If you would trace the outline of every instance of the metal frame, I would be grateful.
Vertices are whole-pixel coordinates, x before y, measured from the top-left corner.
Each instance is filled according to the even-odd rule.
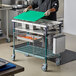
[[[9,34],[7,33],[9,33],[8,28],[8,11],[12,8],[0,8],[0,12],[1,11],[5,10],[6,12],[6,38],[7,42],[10,42]],[[3,36],[3,38],[4,38],[4,37]]]
[[[7,8],[6,13],[6,22],[7,34],[7,42],[10,42],[9,34],[7,33],[9,33],[8,28],[8,12],[9,10]]]
[[[47,65],[48,67],[47,60],[47,42],[48,30],[48,26],[47,25],[45,26],[46,25],[42,26],[45,28],[45,34],[44,32],[45,40],[45,55],[44,60],[45,58],[45,63],[43,64],[42,69],[43,71],[47,71]],[[23,21],[26,25],[27,22],[24,21],[12,20],[13,24],[13,52],[12,59],[14,62],[15,58],[15,25],[16,21],[18,23],[23,23]],[[57,62],[57,64],[61,62],[58,60],[59,58],[60,60],[60,54],[56,55],[57,59],[58,58],[56,64]],[[61,34],[61,27],[62,23],[61,22],[57,25],[59,25],[59,31]],[[54,53],[53,56],[55,57]],[[29,43],[26,44],[29,45]],[[36,23],[35,25],[37,26]],[[39,23],[38,25],[40,26]],[[18,51],[17,49],[16,51]],[[29,24],[30,24],[30,23],[29,22]],[[28,33],[28,32],[27,31],[27,33]]]
[[[12,59],[14,62],[15,58],[15,21],[13,24],[13,52]]]

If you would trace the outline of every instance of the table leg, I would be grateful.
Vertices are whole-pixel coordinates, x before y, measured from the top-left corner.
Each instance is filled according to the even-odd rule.
[[[15,21],[13,24],[13,52],[12,59],[14,62],[15,58]]]
[[[45,29],[45,58],[46,70],[47,72],[47,26]]]
[[[10,40],[8,32],[9,32],[8,29],[8,11],[10,10],[6,10],[6,30],[7,42],[10,42]]]
[[[47,26],[45,29],[45,62],[42,67],[43,72],[44,71],[47,71]]]
[[[60,23],[59,28],[59,33],[63,32],[62,31],[62,27]]]

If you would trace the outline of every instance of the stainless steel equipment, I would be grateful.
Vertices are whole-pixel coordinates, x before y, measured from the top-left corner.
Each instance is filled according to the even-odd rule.
[[[65,35],[61,34],[58,34],[54,36],[53,41],[53,52],[54,54],[58,54],[65,51]]]
[[[1,68],[7,64],[9,63],[9,62],[1,58],[0,59],[0,68]]]
[[[3,32],[0,28],[0,36],[4,35],[3,34]]]
[[[10,5],[11,4],[11,0],[0,0],[0,4],[6,4]]]
[[[12,8],[18,9],[19,8],[23,8],[25,6],[21,5],[13,5]]]
[[[17,5],[28,5],[28,1],[26,0],[16,0],[15,3]]]
[[[0,36],[4,35],[3,34],[3,31],[1,29],[1,19],[0,22]]]
[[[60,29],[57,28],[60,34],[62,22],[48,20],[44,20],[42,19],[35,22],[31,22],[27,21],[14,19],[13,21],[12,19],[13,25],[14,23],[13,28],[13,51],[12,60],[15,60],[15,51],[23,53],[27,56],[30,56],[28,55],[43,59],[46,59],[44,60],[45,62],[42,66],[42,70],[45,71],[47,71],[47,66],[48,66],[47,62],[47,58],[56,58],[56,65],[60,65],[60,60],[61,62],[60,55],[61,54],[55,54],[54,55],[53,50],[49,50],[47,47],[47,43],[48,37],[47,36],[53,33],[52,32],[52,31],[49,30],[49,28],[52,29],[52,27],[58,26],[59,28]],[[15,48],[15,37],[18,36],[17,39],[19,36],[19,40],[22,40],[23,42],[27,40],[28,38],[27,44],[21,47],[17,48]],[[40,29],[38,30],[34,30],[29,27],[32,26],[32,27],[35,26],[36,28],[36,26],[46,29],[44,30]],[[42,42],[41,40],[44,36],[45,38],[44,37],[45,41],[45,47],[42,46],[42,44],[41,45],[40,47],[40,44],[38,42],[42,43]],[[17,23],[24,24],[25,27],[14,25]],[[24,33],[25,31],[25,35],[23,36],[22,36],[19,34],[18,33],[19,31]],[[34,36],[36,36],[37,35],[39,37],[41,37],[39,41],[39,39],[34,40],[35,37]],[[26,36],[27,34],[28,32],[30,36],[31,34],[33,37],[34,38],[33,39],[28,36]],[[29,28],[30,29],[25,28],[28,24]],[[32,46],[31,43],[30,42],[32,42]],[[35,42],[36,40],[36,44]]]
[[[30,5],[31,4],[33,0],[26,0],[28,1],[28,5]]]
[[[16,0],[13,6],[13,8],[20,8],[27,7],[28,3],[28,1],[26,0]]]
[[[3,35],[3,37],[1,38],[0,39],[2,39],[2,38],[7,38],[7,42],[10,42],[9,34],[8,33],[10,32],[8,31],[8,13],[10,9],[12,9],[11,7],[8,7],[8,5],[7,4],[2,4],[2,8],[0,8],[0,11],[2,11],[2,13],[1,14],[6,13],[4,15],[1,15],[2,25],[6,25],[6,26],[4,26],[4,27],[2,26],[3,27],[3,30],[5,32],[6,36]],[[3,22],[3,19],[5,22]],[[4,23],[6,23],[4,24]],[[4,11],[4,12],[3,11]]]

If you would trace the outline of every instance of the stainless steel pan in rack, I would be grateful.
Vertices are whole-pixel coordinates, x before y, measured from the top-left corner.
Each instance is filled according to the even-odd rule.
[[[4,66],[9,63],[9,62],[1,58],[0,59],[0,68]]]

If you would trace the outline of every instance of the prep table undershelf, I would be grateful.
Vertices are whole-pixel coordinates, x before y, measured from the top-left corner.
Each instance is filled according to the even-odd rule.
[[[20,52],[26,55],[27,54],[31,56],[36,57],[42,59],[46,58],[45,57],[45,48],[40,47],[31,45],[25,45],[27,46],[23,46],[15,49],[15,51]],[[56,55],[52,53],[52,50],[47,50],[47,58],[54,58],[58,57],[57,53]]]

